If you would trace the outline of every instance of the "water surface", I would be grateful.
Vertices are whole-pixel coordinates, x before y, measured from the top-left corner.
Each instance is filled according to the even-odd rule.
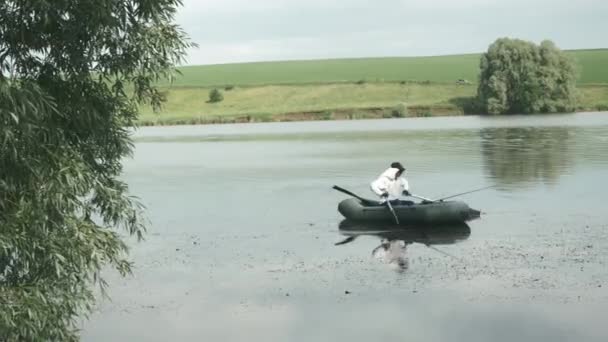
[[[134,158],[125,162],[125,180],[146,205],[151,223],[145,243],[133,244],[134,276],[123,280],[111,272],[107,273],[112,301],[103,301],[83,328],[83,341],[183,341],[187,340],[366,341],[390,338],[435,341],[573,341],[604,341],[608,336],[602,319],[608,314],[608,272],[605,261],[608,250],[608,211],[606,207],[608,164],[608,115],[598,113],[551,116],[466,117],[145,128],[135,133],[137,143]],[[383,227],[363,227],[356,232],[344,225],[335,207],[346,196],[331,189],[336,184],[372,198],[368,185],[392,160],[404,163],[413,192],[433,199],[493,184],[494,188],[460,198],[484,214],[465,229],[418,236],[414,231],[390,236],[365,232]],[[352,235],[358,235],[350,241],[336,245]]]

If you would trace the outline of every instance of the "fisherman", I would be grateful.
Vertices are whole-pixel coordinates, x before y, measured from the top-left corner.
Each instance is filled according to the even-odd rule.
[[[391,201],[391,203],[400,204],[399,199],[401,195],[410,196],[409,188],[409,184],[405,177],[404,178],[405,169],[400,162],[393,162],[388,169],[383,172],[377,179],[370,184],[372,191],[378,195],[384,202]]]

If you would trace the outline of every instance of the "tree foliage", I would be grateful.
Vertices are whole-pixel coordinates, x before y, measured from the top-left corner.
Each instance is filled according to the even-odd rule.
[[[539,45],[516,39],[501,38],[495,41],[481,57],[480,66],[481,71],[477,97],[484,111],[491,114],[534,113],[563,112],[574,110],[576,105],[576,73],[574,63],[550,41],[546,40]]]
[[[211,103],[215,103],[223,101],[224,98],[223,95],[219,89],[215,88],[214,88],[209,91],[209,97],[208,102]]]
[[[185,33],[172,22],[180,0],[10,0],[0,2],[0,341],[78,341],[76,321],[91,310],[95,285],[104,286],[101,271],[103,266],[111,266],[124,275],[131,271],[127,258],[127,245],[119,233],[121,229],[140,238],[144,229],[141,217],[141,206],[128,193],[127,185],[119,180],[122,158],[129,155],[132,149],[129,127],[134,126],[139,103],[149,103],[158,109],[164,97],[153,85],[160,79],[171,76],[191,45]]]

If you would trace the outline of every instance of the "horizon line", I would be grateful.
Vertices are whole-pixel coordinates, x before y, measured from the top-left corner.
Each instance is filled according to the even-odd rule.
[[[181,68],[186,67],[217,66],[233,65],[238,64],[257,64],[270,63],[293,62],[308,62],[323,61],[346,60],[371,59],[383,59],[406,58],[427,58],[450,57],[458,56],[479,55],[485,52],[469,52],[465,53],[454,53],[439,55],[420,55],[400,56],[396,55],[386,56],[372,56],[350,57],[341,57],[319,58],[301,58],[277,60],[268,60],[252,61],[234,62],[199,64],[190,64],[177,66]],[[568,49],[562,49],[562,51],[587,51],[608,50],[608,47],[604,48],[590,48]]]

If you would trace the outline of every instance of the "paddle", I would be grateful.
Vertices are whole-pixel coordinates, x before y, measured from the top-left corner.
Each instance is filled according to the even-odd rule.
[[[334,243],[335,246],[340,245],[352,242],[353,241],[359,236],[357,235],[353,235],[355,236],[350,236],[341,241]]]
[[[332,188],[338,191],[342,192],[358,199],[365,203],[376,204],[377,202],[363,198],[345,189],[335,185]]]
[[[390,202],[387,197],[386,202],[386,203],[392,214],[395,220],[397,225],[399,225],[399,221],[397,216]]]

